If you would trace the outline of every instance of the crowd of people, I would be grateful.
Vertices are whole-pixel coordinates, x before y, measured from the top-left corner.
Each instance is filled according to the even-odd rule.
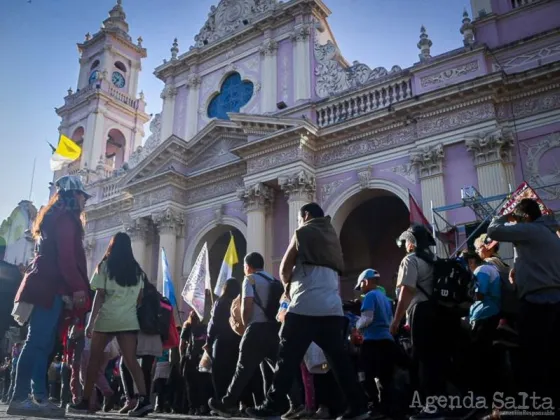
[[[361,297],[343,303],[338,279],[344,269],[342,252],[337,233],[317,203],[308,203],[299,210],[299,225],[280,264],[279,280],[265,270],[264,256],[252,251],[244,257],[244,279],[228,279],[209,316],[202,319],[193,310],[184,324],[177,329],[169,302],[160,295],[134,258],[130,238],[124,232],[115,235],[91,279],[87,278],[82,215],[88,195],[78,178],[68,176],[56,181],[58,191],[38,216],[33,232],[37,245],[36,256],[15,298],[14,317],[29,328],[25,344],[15,348],[2,367],[3,399],[11,415],[60,418],[66,414],[118,410],[133,417],[143,417],[153,411],[229,417],[362,420],[380,418],[442,419],[447,418],[506,418],[511,415],[554,416],[560,403],[560,364],[558,360],[560,316],[560,230],[553,217],[543,214],[536,200],[521,199],[513,213],[493,219],[486,233],[476,238],[473,251],[466,250],[448,259],[437,259],[432,250],[436,242],[425,226],[413,225],[397,239],[406,252],[397,272],[396,295],[387,293],[381,273],[371,267],[360,274],[354,287]],[[500,243],[514,243],[515,259],[511,266],[499,257]],[[161,324],[154,327],[148,320],[153,296],[156,301]],[[62,354],[56,358],[58,340],[62,343]]]

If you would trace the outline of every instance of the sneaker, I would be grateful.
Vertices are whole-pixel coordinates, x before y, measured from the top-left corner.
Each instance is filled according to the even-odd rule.
[[[300,418],[298,417],[302,412],[306,412],[306,410],[305,406],[301,405],[297,406],[298,407],[291,406],[289,411],[283,414],[281,417],[282,420],[294,420]]]
[[[137,403],[136,399],[127,399],[125,404],[119,411],[120,414],[126,414],[135,408]]]
[[[425,408],[423,408],[420,413],[414,415],[409,418],[411,420],[445,420],[445,416],[442,414],[440,410],[429,411]]]
[[[214,398],[210,398],[208,402],[208,406],[210,407],[210,410],[215,412],[224,417],[229,418],[235,415],[237,411],[236,407],[232,407],[227,405],[220,401]]]
[[[76,404],[69,404],[67,407],[67,413],[80,414],[84,414],[91,413],[89,401],[87,400],[83,400]]]
[[[128,416],[131,417],[143,417],[152,412],[153,412],[153,407],[150,401],[147,397],[141,395],[138,399],[136,407],[132,410],[128,412]]]
[[[304,409],[304,410],[297,414],[294,418],[296,420],[310,419],[313,415],[316,412],[313,410]]]
[[[35,402],[46,412],[50,413],[50,417],[56,418],[63,417],[65,416],[66,412],[65,407],[62,407],[57,403],[50,401],[45,402],[43,403]]]
[[[31,398],[28,398],[22,401],[13,401],[9,404],[6,414],[16,416],[37,417],[45,417],[41,415],[44,409]]]
[[[249,417],[257,419],[261,419],[265,420],[275,418],[275,419],[280,417],[284,418],[281,413],[274,410],[264,405],[257,407],[251,407],[246,409],[246,413]]]
[[[117,395],[113,394],[112,395],[108,395],[104,396],[103,403],[102,411],[104,412],[108,412],[112,411],[116,404],[116,396]]]
[[[330,412],[328,408],[324,406],[320,406],[318,410],[311,416],[311,419],[316,420],[323,420],[330,419],[331,417]]]
[[[337,420],[364,420],[369,418],[370,416],[370,412],[366,409],[348,409],[345,413],[338,417],[337,416]]]

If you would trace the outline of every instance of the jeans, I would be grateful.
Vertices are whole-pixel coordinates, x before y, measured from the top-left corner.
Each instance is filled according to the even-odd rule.
[[[40,400],[44,400],[48,397],[47,390],[47,371],[50,355],[54,348],[59,322],[63,307],[63,302],[61,296],[56,296],[54,300],[51,308],[47,309],[39,306],[35,306],[29,320],[27,339],[18,360],[16,374],[13,396],[13,401],[23,401],[28,397],[30,388],[35,399]]]
[[[386,340],[368,340],[364,341],[361,347],[360,360],[360,364],[365,376],[364,388],[374,406],[385,415],[389,416],[393,403],[392,399],[393,391],[393,380],[396,363],[396,356],[399,350],[396,343],[392,340],[384,339]],[[376,381],[376,377],[379,382],[379,387]]]
[[[239,351],[239,345],[241,337],[235,337],[232,339],[217,338],[213,345],[212,366],[212,371],[211,376],[214,389],[214,396],[217,400],[221,400],[227,392],[228,387],[235,372]]]
[[[344,330],[347,320],[342,316],[309,316],[287,313],[280,334],[280,343],[276,368],[272,386],[268,392],[266,405],[275,410],[282,410],[281,402],[292,386],[300,364],[311,342],[315,342],[323,351],[341,389],[344,393],[351,409],[359,411],[365,410],[367,406],[367,400],[364,392],[359,383],[349,355],[345,348]]]

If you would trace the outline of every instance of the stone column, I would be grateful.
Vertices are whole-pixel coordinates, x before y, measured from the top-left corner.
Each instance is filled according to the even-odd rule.
[[[303,170],[286,177],[279,177],[278,181],[281,188],[286,194],[288,198],[289,210],[289,234],[290,240],[298,226],[298,219],[299,209],[304,205],[313,201],[315,196],[316,186],[315,177],[307,171]]]
[[[239,197],[244,203],[247,216],[247,253],[254,252],[259,252],[267,262],[266,247],[266,235],[271,233],[266,231],[266,215],[270,210],[274,195],[274,191],[269,187],[262,183],[258,183],[249,187],[241,189],[237,192]]]
[[[294,58],[293,62],[294,92],[294,101],[296,102],[309,99],[311,98],[311,57],[309,39],[311,32],[311,26],[307,25],[302,25],[295,28],[294,32],[290,35],[293,42],[293,50]]]
[[[94,263],[95,264],[94,258],[95,256],[95,247],[96,243],[95,239],[91,238],[87,239],[87,237],[84,242],[84,247],[86,255],[87,267],[88,277],[91,277],[95,269]]]
[[[159,240],[158,262],[157,260],[158,268],[157,287],[160,292],[163,291],[163,275],[161,259],[162,257],[162,249],[166,249],[165,250],[175,289],[176,296],[179,296],[181,292],[180,287],[180,281],[179,270],[176,262],[177,252],[177,238],[182,235],[182,231],[184,224],[184,219],[182,214],[178,211],[172,208],[168,208],[152,216],[159,233]]]
[[[95,169],[101,158],[104,162],[105,160],[106,143],[107,139],[104,136],[105,116],[103,110],[96,109],[89,115],[87,119],[83,145],[84,153],[82,154],[81,165],[82,170],[86,164],[88,169]]]
[[[422,210],[427,220],[432,224],[432,205],[435,208],[445,205],[445,194],[443,176],[443,171],[444,151],[443,146],[441,144],[431,147],[424,147],[411,152],[411,163],[417,168],[421,184],[422,198]],[[436,246],[437,255],[443,257],[447,257],[446,246],[436,238],[437,248]],[[442,220],[435,216],[435,227],[445,231],[448,228]],[[446,218],[446,212],[441,212],[439,216]]]
[[[133,254],[136,260],[142,269],[147,273],[147,241],[150,231],[149,221],[144,218],[140,218],[133,221],[125,227],[126,233],[130,236],[132,244]]]
[[[465,146],[473,155],[474,163],[476,167],[478,180],[478,190],[483,197],[490,197],[503,194],[508,194],[510,185],[514,190],[516,187],[513,163],[514,147],[514,142],[513,133],[508,129],[499,127],[494,130],[474,136],[465,139]],[[513,249],[511,244],[503,243],[500,252],[503,258],[513,258]],[[500,202],[495,202],[491,205],[497,206]]]
[[[264,42],[260,48],[260,52],[262,57],[262,75],[261,110],[264,113],[271,113],[277,111],[277,85],[278,81],[277,74],[277,57],[278,43],[274,39],[268,38]]]
[[[175,100],[177,89],[171,85],[167,85],[163,90],[161,94],[161,97],[163,100],[162,119],[161,124],[161,140],[162,142],[166,140],[173,134],[173,129],[175,106]]]
[[[190,74],[187,79],[188,95],[186,111],[186,125],[185,140],[188,141],[196,135],[198,126],[199,97],[200,93],[201,77],[197,74]]]

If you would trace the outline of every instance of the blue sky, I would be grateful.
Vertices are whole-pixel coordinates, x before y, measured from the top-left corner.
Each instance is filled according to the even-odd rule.
[[[86,32],[95,33],[116,0],[23,0],[1,0],[0,5],[0,51],[2,55],[0,74],[2,85],[0,97],[0,128],[2,181],[0,185],[0,221],[7,217],[20,200],[29,199],[33,162],[36,157],[35,181],[31,199],[38,207],[48,200],[48,183],[53,180],[49,167],[50,149],[46,142],[57,143],[59,119],[53,109],[62,105],[67,89],[76,85],[79,67],[76,43],[83,41]],[[372,67],[383,66],[389,69],[396,64],[404,68],[418,61],[418,43],[420,26],[424,24],[433,43],[432,56],[462,46],[462,38],[459,32],[463,8],[470,9],[468,0],[323,0],[333,13],[329,21],[344,56],[350,62],[358,60]],[[153,69],[169,56],[173,38],[178,37],[180,53],[186,52],[206,19],[211,6],[217,4],[219,0],[124,0],[123,5],[126,12],[132,38],[143,37],[148,56],[143,63],[143,72],[140,78],[140,87],[145,92],[149,114],[161,111],[160,93],[164,85],[152,75]]]

